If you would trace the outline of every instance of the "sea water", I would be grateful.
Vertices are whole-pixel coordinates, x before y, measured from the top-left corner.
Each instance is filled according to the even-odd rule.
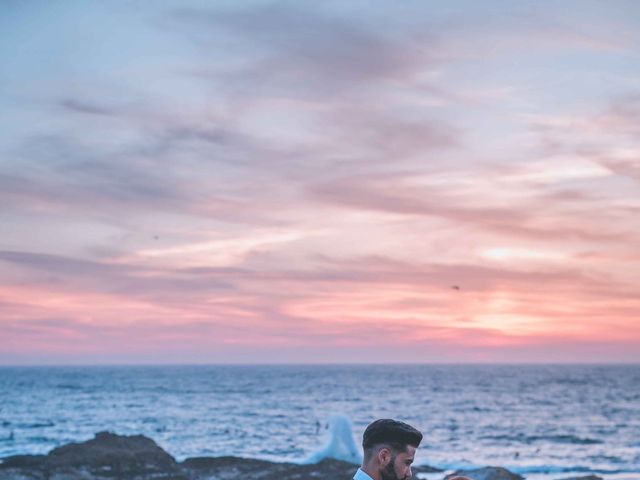
[[[97,367],[0,367],[0,457],[26,453],[44,453],[61,444],[89,440],[98,431],[147,435],[176,458],[229,455],[283,461],[304,462],[323,448],[331,434],[328,421],[335,413],[349,420],[357,446],[367,424],[376,418],[389,417],[404,420],[425,433],[416,462],[447,469],[500,465],[533,479],[556,478],[593,473],[614,479],[640,479],[640,366],[492,365],[462,366],[413,365],[337,366],[163,366]]]

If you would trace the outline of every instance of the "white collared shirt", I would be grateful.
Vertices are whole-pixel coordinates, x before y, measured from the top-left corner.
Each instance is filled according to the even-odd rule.
[[[359,468],[355,474],[353,478],[353,480],[373,480],[371,477],[360,468]]]

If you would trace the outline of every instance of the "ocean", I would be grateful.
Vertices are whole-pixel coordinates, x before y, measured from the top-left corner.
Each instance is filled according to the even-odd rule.
[[[416,458],[416,464],[426,464],[447,470],[491,465],[503,466],[530,479],[552,479],[592,473],[616,480],[640,480],[640,366],[570,365],[379,365],[375,366],[335,365],[327,366],[222,366],[0,367],[0,456],[44,453],[61,444],[89,440],[96,432],[106,430],[121,434],[145,434],[179,460],[189,457],[231,455],[282,461],[303,461],[323,447],[328,438],[327,419],[334,414],[346,415],[353,425],[353,434],[358,446],[365,426],[376,418],[389,417],[403,420],[419,428],[425,436]]]

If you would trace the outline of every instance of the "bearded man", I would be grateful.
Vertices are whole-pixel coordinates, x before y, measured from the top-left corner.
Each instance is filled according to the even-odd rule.
[[[423,437],[422,433],[413,427],[405,423],[390,419],[379,419],[370,424],[366,429],[363,435],[363,449],[364,453],[362,465],[354,476],[354,480],[409,480],[412,476],[411,464],[414,460],[416,451]],[[467,477],[455,476],[449,480],[472,480]]]

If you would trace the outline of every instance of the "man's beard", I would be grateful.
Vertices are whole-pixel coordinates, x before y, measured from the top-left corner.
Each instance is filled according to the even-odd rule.
[[[405,480],[406,476],[401,479],[397,476],[394,467],[396,458],[394,454],[390,461],[384,469],[380,471],[381,480]]]

